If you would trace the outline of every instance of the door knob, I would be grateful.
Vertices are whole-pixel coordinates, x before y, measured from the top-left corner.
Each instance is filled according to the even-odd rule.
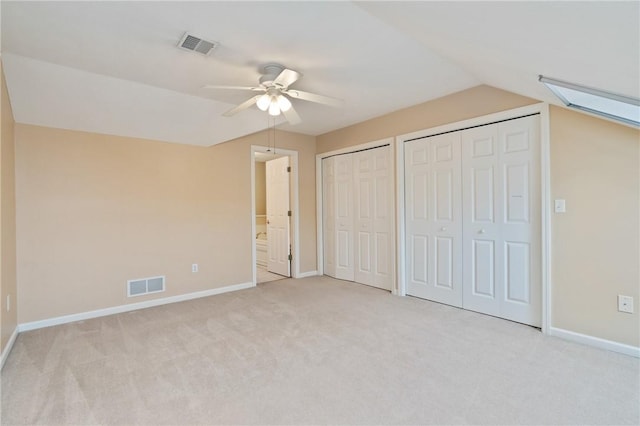
[[[440,231],[445,231],[448,229],[446,227],[442,227],[441,226]]]
[[[477,232],[480,234],[484,234],[485,232],[485,230],[483,229],[481,229]]]

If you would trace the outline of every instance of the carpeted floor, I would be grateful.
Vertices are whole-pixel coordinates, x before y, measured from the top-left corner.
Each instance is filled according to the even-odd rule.
[[[639,359],[547,337],[534,328],[418,299],[395,297],[384,291],[320,276],[298,280],[289,279],[263,284],[253,289],[28,332],[20,334],[2,372],[2,424],[488,424],[638,424],[640,420]]]
[[[257,283],[264,283],[287,278],[287,277],[274,273],[268,271],[266,267],[264,267],[257,265],[256,268],[256,273]]]

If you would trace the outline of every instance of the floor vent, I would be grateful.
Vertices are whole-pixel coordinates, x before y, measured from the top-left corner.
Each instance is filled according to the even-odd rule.
[[[128,297],[132,297],[141,295],[161,292],[165,291],[165,276],[157,276],[159,277],[154,277],[132,280],[127,280],[127,293]]]
[[[192,34],[185,33],[178,44],[178,47],[187,50],[196,52],[204,55],[208,55],[217,47],[218,43],[210,41],[205,40]]]

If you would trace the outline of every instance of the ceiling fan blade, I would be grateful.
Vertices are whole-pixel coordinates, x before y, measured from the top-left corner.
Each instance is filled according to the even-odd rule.
[[[222,89],[241,90],[262,91],[266,91],[266,89],[262,87],[237,86],[233,86],[213,85],[206,85],[201,88],[208,89]]]
[[[275,86],[281,87],[285,89],[287,88],[301,77],[303,75],[293,70],[288,69],[284,69],[276,78],[273,83]]]
[[[235,107],[228,111],[223,114],[223,116],[230,117],[241,111],[250,107],[256,103],[257,101],[262,95],[257,95],[253,97]]]
[[[293,98],[328,105],[334,107],[341,107],[345,104],[343,100],[326,96],[311,93],[297,90],[288,90],[283,93],[285,93]]]
[[[289,124],[294,125],[295,125],[301,122],[301,119],[297,112],[295,111],[293,107],[291,107],[286,111],[282,110],[282,112]]]

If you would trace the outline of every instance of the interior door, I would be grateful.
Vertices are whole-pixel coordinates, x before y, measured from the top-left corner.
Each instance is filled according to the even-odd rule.
[[[532,116],[462,131],[463,175],[463,203],[465,207],[463,220],[464,308],[536,326],[541,324],[540,244],[539,129],[538,116]]]
[[[539,115],[498,123],[498,136],[503,193],[500,207],[503,213],[502,235],[503,255],[501,262],[504,275],[501,306],[501,317],[539,327],[541,323],[542,296],[541,291],[541,211],[539,123]]]
[[[336,240],[335,247],[336,251],[335,255],[336,261],[336,278],[347,280],[354,281],[354,262],[353,243],[354,235],[353,190],[353,154],[335,156],[335,188]]]
[[[405,186],[406,212],[407,294],[455,306],[462,307],[462,240],[461,185],[460,132],[455,132],[412,141],[405,144]]]
[[[391,197],[392,191],[390,146],[384,146],[379,148],[354,153],[355,198],[354,213],[355,217],[354,264],[356,282],[390,290],[393,282],[392,275],[393,271],[392,254],[392,211],[393,201]]]
[[[267,221],[267,270],[285,276],[290,276],[290,263],[289,259],[290,239],[290,220],[289,213],[290,209],[289,196],[289,156],[276,159],[266,162],[266,199]]]
[[[323,253],[324,273],[332,277],[336,277],[336,236],[335,177],[335,157],[330,157],[322,160],[322,169],[323,205]]]

